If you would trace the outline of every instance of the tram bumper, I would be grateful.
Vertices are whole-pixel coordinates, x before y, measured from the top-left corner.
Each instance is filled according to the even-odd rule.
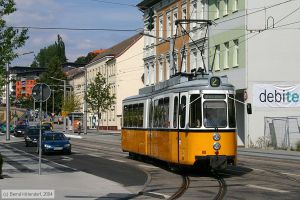
[[[211,169],[223,170],[221,169],[226,169],[227,167],[227,157],[225,156],[213,156],[211,157],[210,158],[210,166],[213,168]]]
[[[228,156],[224,156],[220,155],[221,156],[217,155],[219,156],[195,156],[196,161],[195,164],[199,166],[204,165],[208,166],[213,169],[218,170],[222,170],[227,168],[228,162]],[[229,161],[230,163],[230,160]]]

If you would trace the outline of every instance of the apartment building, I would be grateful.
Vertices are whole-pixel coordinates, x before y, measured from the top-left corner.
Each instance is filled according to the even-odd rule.
[[[175,21],[179,19],[199,19],[203,20],[207,19],[207,5],[206,0],[155,0],[145,0],[138,4],[138,6],[144,13],[144,30],[145,34],[144,55],[144,62],[145,86],[154,85],[169,79],[172,74],[191,72],[192,69],[197,69],[207,67],[207,50],[205,50],[207,43],[207,31],[205,23],[183,23],[176,25]],[[154,11],[154,27],[152,30],[148,30],[149,20],[149,13]],[[174,40],[174,47],[173,49],[172,42]],[[173,58],[175,62],[171,62]]]
[[[129,96],[137,95],[140,88],[143,87],[143,74],[144,70],[143,65],[143,53],[144,37],[139,33],[117,44],[96,56],[89,64],[85,66],[87,69],[87,83],[90,84],[95,78],[99,71],[106,79],[108,84],[111,84],[111,93],[116,95],[116,104],[111,107],[108,111],[101,113],[100,125],[98,123],[98,115],[88,110],[88,124],[89,128],[97,128],[97,126],[105,130],[114,130],[121,129],[122,115],[122,100]]]
[[[236,87],[237,98],[241,103],[237,102],[237,114],[239,137],[239,144],[249,147],[260,147],[291,148],[295,146],[296,142],[300,140],[299,126],[300,122],[299,102],[300,92],[300,84],[299,77],[297,72],[300,66],[298,60],[300,42],[297,29],[299,25],[300,12],[297,9],[300,5],[299,1],[259,0],[215,0],[209,2],[209,19],[214,20],[216,26],[211,26],[209,36],[210,64],[213,68],[214,75],[227,75],[229,79]],[[245,104],[252,105],[252,115],[247,114]]]

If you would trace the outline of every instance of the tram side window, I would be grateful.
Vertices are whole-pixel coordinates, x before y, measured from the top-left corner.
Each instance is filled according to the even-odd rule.
[[[143,117],[144,105],[145,104],[141,103],[139,104],[138,105],[138,125],[137,126],[139,127],[143,127]]]
[[[167,97],[163,99],[163,126],[164,128],[168,128],[170,123],[169,122],[169,97]]]
[[[153,127],[152,121],[153,123],[153,117],[152,119],[153,115],[153,104],[154,103],[150,102],[149,107],[150,108],[149,111],[149,122],[148,127],[151,128]]]
[[[196,94],[190,96],[190,111],[189,122],[190,122],[189,126],[192,128],[200,128],[201,126],[202,119],[201,118],[201,100],[200,95]]]
[[[139,115],[138,104],[134,104],[133,107],[132,116],[133,120],[132,123],[132,127],[138,127],[138,121]]]
[[[138,104],[130,105],[126,105],[123,107],[124,125],[122,126],[127,127],[138,127],[142,128],[143,126],[143,120],[144,104],[142,103]]]
[[[234,95],[232,94],[229,95],[230,98],[228,98],[228,111],[229,127],[231,128],[235,128],[236,126],[235,110]]]
[[[174,99],[174,110],[173,114],[174,112],[173,117],[173,128],[177,128],[177,124],[178,114],[178,98],[177,95]]]
[[[181,99],[181,104],[180,115],[181,113],[180,122],[180,128],[185,128],[186,111],[186,96],[182,96]]]
[[[153,127],[158,128],[170,127],[169,126],[169,99],[167,96],[166,98],[162,98],[154,101],[154,106],[153,123]]]
[[[128,106],[126,105],[124,106],[123,107],[123,127],[128,127],[128,114],[129,114],[128,110]]]

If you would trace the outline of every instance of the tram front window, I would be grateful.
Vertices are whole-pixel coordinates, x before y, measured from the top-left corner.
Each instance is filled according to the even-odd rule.
[[[205,103],[204,101],[203,120],[204,126],[207,128],[225,128],[227,125],[227,115],[226,102],[216,101],[206,101]]]

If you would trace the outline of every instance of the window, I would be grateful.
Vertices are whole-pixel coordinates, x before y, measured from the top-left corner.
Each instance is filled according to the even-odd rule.
[[[178,12],[177,8],[173,10],[173,30],[172,28],[173,35],[176,35],[177,30],[176,32],[177,28],[175,24],[175,23],[178,18]]]
[[[159,18],[159,40],[161,41],[163,37],[163,18],[162,14]]]
[[[148,63],[145,67],[145,85],[149,85],[149,84],[150,80],[149,82],[150,78],[150,71]]]
[[[124,105],[123,108],[123,126],[126,127],[139,127],[139,128],[143,127],[143,120],[144,104],[142,103],[138,103],[140,104],[128,105]],[[113,111],[115,111],[115,107],[113,107]],[[113,115],[113,121],[115,117]]]
[[[155,64],[152,64],[152,77],[151,84],[155,84],[156,80],[156,68]]]
[[[186,70],[187,64],[187,55],[186,57],[187,52],[186,51],[182,51],[182,61],[181,68],[181,72],[186,72],[187,68]]]
[[[168,56],[166,59],[166,80],[168,80],[170,76],[170,59]]]
[[[161,61],[159,61],[159,82],[162,82],[163,80],[163,62]]]
[[[228,69],[229,65],[228,63],[229,53],[229,42],[225,42],[227,43],[224,43],[225,50],[224,51],[224,69]]]
[[[177,95],[174,99],[174,104],[173,119],[173,128],[177,128],[178,113],[178,104],[179,106],[178,102],[178,98]]]
[[[169,127],[169,97],[165,97],[167,98],[163,98],[154,101],[154,111],[153,120],[154,124],[153,127],[160,128],[164,128]]]
[[[200,128],[202,123],[201,124],[202,120],[201,115],[202,114],[201,107],[201,99],[199,94],[194,94],[190,96],[190,115],[189,119],[190,125],[189,123],[190,128]]]
[[[216,45],[215,50],[215,54],[214,67],[215,71],[219,71],[220,69],[220,46],[218,45]]]
[[[180,111],[180,128],[185,128],[186,111],[186,96],[182,96],[181,98]]]
[[[223,15],[224,16],[228,15],[228,0],[224,0],[224,4]]]
[[[232,94],[230,94],[228,100],[228,111],[229,127],[231,128],[235,128],[236,126],[235,112],[235,108],[234,95]]]
[[[174,68],[177,73],[178,71],[178,58],[176,52],[174,55]]]
[[[237,40],[232,41],[234,42],[233,55],[233,67],[235,67],[239,66],[239,41]]]
[[[171,36],[172,23],[171,18],[171,13],[169,10],[166,15],[167,17],[167,31],[166,29],[167,33],[167,38],[170,38]]]
[[[216,0],[215,4],[216,8],[215,15],[215,19],[218,19],[220,16],[220,0]]]
[[[232,7],[233,12],[239,11],[238,10],[238,0],[233,0],[233,9]]]
[[[225,128],[227,125],[227,113],[226,102],[222,101],[205,101],[203,107],[203,112],[204,118],[203,123],[206,128]]]
[[[191,58],[191,70],[194,69],[198,68],[197,67],[197,51],[195,48],[193,51],[192,49]]]
[[[187,9],[186,4],[183,4],[182,7],[182,19],[187,19]],[[182,26],[184,30],[182,30],[182,33],[185,33],[187,30],[186,31],[187,27],[186,23],[183,23]]]
[[[191,2],[191,7],[190,5],[191,11],[190,10],[191,15],[190,13],[191,16],[191,19],[197,19],[197,11],[198,13],[197,6],[197,1],[193,1],[195,2]],[[197,24],[198,23],[191,23],[192,27],[192,28],[196,28]]]

